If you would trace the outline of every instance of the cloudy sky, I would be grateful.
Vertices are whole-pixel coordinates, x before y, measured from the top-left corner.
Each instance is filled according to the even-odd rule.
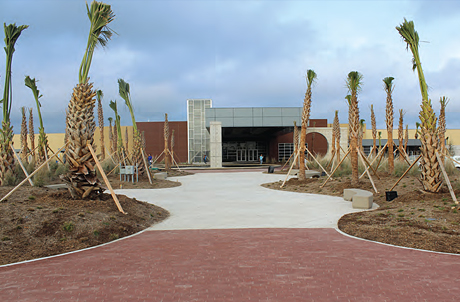
[[[345,79],[350,71],[358,71],[364,75],[362,91],[359,95],[361,115],[370,126],[370,104],[374,105],[379,129],[384,127],[385,96],[382,79],[388,76],[394,76],[394,97],[395,113],[402,108],[405,113],[405,124],[415,129],[421,99],[417,75],[411,69],[411,56],[395,28],[406,18],[414,21],[421,40],[420,54],[434,108],[439,113],[439,98],[444,95],[450,98],[447,117],[447,128],[460,128],[460,119],[456,118],[460,111],[460,1],[453,1],[264,1],[208,0],[204,1],[144,0],[109,1],[117,18],[109,25],[117,33],[105,48],[96,49],[90,73],[94,86],[104,92],[104,112],[106,119],[114,114],[108,106],[109,100],[118,100],[123,125],[131,125],[129,113],[118,93],[117,79],[122,78],[129,83],[137,121],[161,121],[167,112],[171,120],[186,120],[186,100],[192,98],[209,98],[213,100],[213,107],[301,107],[306,89],[305,72],[312,68],[319,76],[313,88],[312,118],[326,118],[332,123],[335,110],[339,110],[340,122],[347,123],[347,106],[344,98],[347,94]],[[12,118],[15,134],[20,132],[20,106],[35,107],[32,91],[24,85],[24,77],[28,75],[38,80],[38,87],[43,96],[41,100],[46,133],[64,132],[65,111],[73,88],[78,81],[78,71],[86,45],[89,26],[84,0],[0,0],[0,18],[3,23],[29,24],[17,42],[12,66],[13,98]],[[0,54],[0,91],[3,95],[5,61],[5,53]]]

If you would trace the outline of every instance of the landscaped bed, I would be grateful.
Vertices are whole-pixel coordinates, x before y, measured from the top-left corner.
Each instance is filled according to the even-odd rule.
[[[460,254],[460,211],[451,208],[455,206],[447,187],[443,188],[440,194],[422,192],[422,186],[416,176],[405,176],[395,189],[399,196],[391,202],[386,201],[385,192],[391,188],[398,178],[384,173],[379,173],[380,180],[373,178],[379,193],[375,193],[368,178],[361,179],[360,185],[354,187],[374,192],[374,200],[380,207],[374,210],[354,213],[343,216],[338,223],[338,228],[348,234],[358,237],[380,242],[403,246],[442,252],[456,253]],[[351,177],[343,176],[329,180],[324,187],[319,188],[326,178],[311,178],[301,182],[295,177],[286,182],[285,186],[280,189],[281,181],[262,185],[267,188],[304,193],[325,194],[335,196],[343,196],[343,189],[351,187]],[[460,187],[458,181],[459,175],[457,171],[450,178],[456,195],[460,195]]]
[[[27,182],[10,196],[7,200],[0,203],[0,265],[64,253],[101,244],[130,235],[145,229],[167,218],[170,214],[167,210],[148,203],[129,198],[124,195],[117,195],[123,210],[129,214],[125,214],[119,212],[110,193],[105,193],[95,200],[73,200],[67,189],[50,189],[43,187],[31,187]],[[179,186],[181,182],[175,182],[167,180],[154,180],[152,185],[146,176],[140,178],[138,183],[120,182],[118,175],[114,175],[109,178],[112,186],[116,190],[122,184],[124,188],[149,189],[167,188]],[[4,196],[14,187],[0,187],[0,196]],[[170,175],[186,175],[191,173],[172,171]]]

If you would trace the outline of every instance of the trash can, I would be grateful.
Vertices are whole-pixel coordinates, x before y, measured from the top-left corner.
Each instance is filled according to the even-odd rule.
[[[268,173],[273,173],[275,169],[275,167],[273,166],[269,166],[268,169]]]

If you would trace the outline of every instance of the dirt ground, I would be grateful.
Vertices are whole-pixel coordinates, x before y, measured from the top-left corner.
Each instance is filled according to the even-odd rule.
[[[458,207],[453,200],[445,184],[439,194],[423,192],[421,182],[415,176],[405,176],[393,190],[397,192],[398,197],[390,202],[386,200],[386,192],[396,183],[398,177],[390,176],[386,173],[379,173],[380,180],[373,178],[379,193],[375,193],[368,178],[362,178],[359,186],[354,187],[374,192],[374,200],[380,207],[374,210],[348,214],[342,217],[338,223],[339,229],[348,234],[358,237],[380,242],[401,246],[436,251],[460,254],[460,211],[451,208]],[[311,178],[301,182],[296,178],[292,178],[280,189],[281,182],[263,184],[264,187],[302,193],[311,193],[338,196],[343,196],[343,189],[352,188],[350,177],[338,177],[328,181],[323,188],[319,187],[326,181],[325,177]],[[455,192],[456,197],[460,195],[459,172],[449,177]]]
[[[103,194],[96,200],[73,200],[67,189],[49,189],[45,187],[31,187],[27,182],[11,195],[7,200],[0,203],[0,265],[64,253],[97,245],[130,235],[140,231],[167,218],[170,214],[167,210],[148,203],[129,198],[124,195],[117,195],[123,210],[129,214],[125,214],[119,212],[110,194]],[[147,176],[140,178],[138,183],[120,182],[119,176],[108,176],[112,186],[115,190],[122,184],[123,188],[150,189],[178,187],[181,183],[167,180],[153,180],[153,184],[149,183]],[[4,196],[14,187],[0,187],[0,197]],[[186,172],[171,171],[168,176],[177,176],[191,174]]]

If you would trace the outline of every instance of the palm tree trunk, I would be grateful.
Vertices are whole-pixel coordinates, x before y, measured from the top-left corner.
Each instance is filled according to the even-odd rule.
[[[29,137],[31,148],[32,163],[34,164],[36,163],[35,148],[35,139],[34,130],[33,113],[33,109],[31,108],[29,108]]]
[[[298,164],[298,160],[294,158],[298,152],[299,146],[299,130],[296,124],[296,121],[294,121],[293,141],[294,148],[293,149],[294,152],[292,156],[293,165],[295,169],[298,169],[299,165]]]
[[[21,129],[21,158],[22,162],[27,163],[28,163],[28,152],[29,152],[27,140],[27,133],[28,135],[27,126],[26,109],[25,107],[21,107],[22,118]]]
[[[352,121],[352,130],[350,144],[350,149],[352,172],[352,179],[351,184],[356,186],[359,182],[358,159],[358,143],[360,127],[359,110],[357,96],[357,92],[352,90],[351,95],[351,99]]]
[[[3,185],[6,176],[8,172],[12,172],[14,168],[14,155],[12,150],[9,145],[12,143],[13,137],[13,127],[11,126],[9,121],[2,121],[2,129],[0,129],[0,147],[1,145],[0,152],[0,185]]]
[[[167,114],[165,114],[164,131],[164,152],[165,170],[168,171],[170,170],[171,166],[169,154],[169,148],[168,144],[169,138],[169,124]]]
[[[95,161],[87,145],[90,144],[94,150],[94,132],[96,127],[94,119],[95,95],[97,94],[92,90],[93,85],[86,82],[79,84],[74,88],[68,108],[68,116],[69,114],[68,124],[69,142],[66,149],[66,155],[69,165],[69,174],[60,177],[68,184],[69,190],[73,198],[84,198],[88,197],[92,199],[97,195],[103,192],[96,174],[95,167]]]
[[[403,147],[403,119],[404,113],[402,109],[399,110],[400,115],[399,119],[398,130],[399,154],[399,159],[400,161],[404,161],[404,157],[403,152],[404,152]]]
[[[298,180],[306,180],[305,171],[305,166],[306,136],[306,132],[309,118],[310,114],[311,102],[311,96],[312,94],[310,86],[305,94],[304,104],[302,114],[302,119],[299,148],[300,150],[299,159],[300,163],[298,175]]]
[[[375,157],[377,153],[377,149],[376,144],[377,134],[376,121],[373,105],[371,105],[371,119],[372,131],[373,143],[372,152],[372,156]]]
[[[337,152],[336,153],[336,158],[338,164],[340,161],[340,150],[341,146],[340,144],[341,136],[340,125],[338,116],[338,112],[336,109],[335,113],[334,124],[335,131],[334,129],[336,140],[336,148]]]
[[[393,104],[391,94],[392,93],[387,91],[386,108],[386,118],[387,136],[388,158],[388,172],[389,174],[393,174],[394,170],[394,163],[393,142],[393,123],[394,119],[393,112]]]
[[[102,162],[105,158],[105,151],[104,132],[104,122],[103,111],[102,102],[100,98],[98,101],[98,117],[100,136],[100,145],[101,151],[100,159]]]

